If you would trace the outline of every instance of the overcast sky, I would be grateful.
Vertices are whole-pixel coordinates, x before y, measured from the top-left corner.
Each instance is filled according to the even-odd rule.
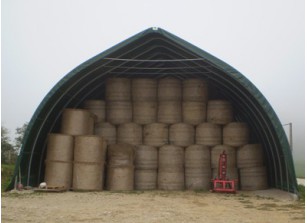
[[[273,107],[283,124],[293,122],[294,151],[296,155],[304,151],[305,132],[304,65],[304,42],[305,38],[304,23],[304,12],[305,8],[303,0],[231,0],[168,1],[164,0],[147,1],[87,0],[1,0],[2,27],[1,44],[2,48],[1,109],[1,125],[7,127],[13,135],[16,128],[21,126],[30,120],[37,107],[44,97],[59,80],[70,71],[88,59],[139,32],[154,26],[160,27],[180,37],[217,57],[235,68],[248,78],[263,94]],[[287,125],[284,130],[289,131]]]

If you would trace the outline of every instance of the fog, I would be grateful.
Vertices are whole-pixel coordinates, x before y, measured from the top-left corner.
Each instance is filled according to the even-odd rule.
[[[282,124],[293,123],[293,147],[295,160],[305,160],[305,97],[304,42],[305,38],[304,23],[304,0],[288,0],[255,1],[237,0],[229,1],[225,0],[217,1],[210,0],[188,1],[116,1],[92,0],[88,1],[74,0],[33,1],[3,0],[1,6],[2,20],[1,95],[1,124],[9,129],[12,138],[16,128],[21,126],[30,120],[37,107],[44,97],[59,80],[70,71],[88,59],[139,32],[153,26],[160,27],[182,38],[217,57],[235,68],[248,78],[263,94],[273,107]],[[285,130],[288,134],[289,128],[285,125]]]

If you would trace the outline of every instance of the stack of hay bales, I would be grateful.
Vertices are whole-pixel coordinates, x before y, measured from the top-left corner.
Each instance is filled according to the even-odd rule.
[[[184,181],[184,148],[179,146],[171,145],[165,145],[159,148],[159,156],[158,179],[158,188],[162,190],[182,190],[185,188]]]
[[[135,189],[138,190],[153,190],[157,189],[157,181],[158,159],[158,148],[153,146],[147,145],[139,145],[136,147],[135,156]]]
[[[264,159],[263,150],[261,144],[246,144],[238,149],[237,154],[237,158],[238,162],[237,165],[240,171],[241,189],[244,190],[259,190],[268,188],[267,177],[267,171],[264,165]]]
[[[212,144],[211,153],[211,159],[212,177],[214,178],[218,177],[219,159],[221,152],[225,151],[227,155],[227,177],[230,179],[238,179],[238,173],[236,161],[236,148],[229,145],[225,143],[225,135],[223,132],[224,126],[233,121],[233,109],[232,105],[229,101],[225,100],[209,100],[207,106],[207,122],[209,123],[217,129],[218,129],[218,139],[215,144]],[[238,184],[236,184],[236,188],[238,188]]]
[[[250,144],[250,131],[249,127],[247,123],[241,122],[231,122],[224,126],[223,131],[223,141],[225,145],[233,146],[237,149],[236,154],[237,167],[239,170],[239,175],[240,189],[245,190],[259,190],[268,188],[266,169],[264,165],[264,159],[262,146],[259,144]]]
[[[132,87],[131,91],[132,91],[133,114],[133,122],[138,124],[140,125],[144,125],[152,123],[155,123],[157,120],[157,81],[156,79],[144,78],[134,78],[136,79],[132,79]]]
[[[210,183],[211,177],[211,172],[210,153],[210,149],[208,146],[202,145],[190,145],[192,146],[188,146],[185,150],[185,183],[186,189],[191,190],[209,190],[211,185]]]
[[[101,137],[93,135],[94,131],[94,124],[97,118],[95,114],[85,109],[65,109],[62,114],[62,118],[60,134],[52,133],[48,135],[47,154],[46,160],[45,181],[49,187],[65,187],[66,189],[83,190],[103,190],[103,171],[105,159],[106,147],[106,141]]]
[[[158,85],[158,115],[157,119],[159,123],[172,124],[176,123],[180,123],[182,119],[182,106],[181,108],[182,91],[181,80],[174,78],[164,78],[159,80]]]
[[[206,81],[201,79],[193,78],[189,79],[183,80],[183,93],[182,112],[183,122],[186,123],[196,126],[206,121],[207,111],[206,112],[206,107],[208,99],[208,86]]]
[[[45,172],[45,182],[50,186],[59,187],[63,187],[68,191],[71,187],[72,182],[73,160],[73,155],[74,141],[73,136],[68,135],[64,134],[58,134],[54,133],[48,135],[47,144],[47,154],[45,164],[46,165]]]
[[[211,179],[217,177],[219,156],[224,150],[227,155],[227,178],[232,179],[238,179],[243,190],[250,190],[263,189],[267,187],[266,170],[264,166],[261,144],[249,144],[250,129],[246,123],[234,121],[234,110],[230,101],[224,100],[209,100],[208,83],[202,79],[193,78],[182,80],[171,77],[167,77],[158,80],[150,78],[110,78],[106,80],[105,91],[105,100],[85,100],[83,109],[67,109],[63,112],[61,133],[72,136],[93,135],[104,138],[108,148],[106,180],[107,190],[151,190],[155,189],[172,190],[209,190],[211,185]],[[103,163],[104,155],[101,161],[90,161],[94,163]],[[64,162],[73,162],[68,159]],[[103,176],[103,167],[100,167]]]
[[[132,120],[132,113],[131,90],[131,80],[127,78],[109,78],[106,82],[106,90],[105,94],[106,100],[106,117],[107,121],[115,125],[118,125],[131,122]]]
[[[108,160],[107,175],[106,186],[108,190],[115,191],[129,191],[134,189],[134,146],[128,144],[120,143],[118,144],[114,144],[109,146],[108,151]]]
[[[99,134],[103,136],[108,134],[111,139],[109,143],[108,152],[106,186],[108,190],[134,190],[134,146],[142,143],[142,126],[132,122],[133,107],[131,97],[131,79],[127,78],[109,78],[106,82],[106,89],[105,93],[106,97],[106,119],[109,123],[105,125],[104,131],[100,131]],[[100,128],[104,125],[101,123]],[[116,127],[116,134],[114,130]]]
[[[106,144],[105,140],[101,137],[93,135],[84,135],[75,137],[74,155],[73,178],[73,190],[85,190],[98,191],[103,189],[103,185],[104,179],[103,177],[105,161],[106,149]]]
[[[222,126],[222,144],[214,146],[211,150],[211,156],[212,174],[214,178],[218,176],[218,169],[219,154],[225,151],[227,155],[227,177],[231,179],[238,179],[239,183],[236,187],[238,190],[239,184],[241,190],[255,190],[267,188],[267,179],[265,174],[266,172],[265,167],[262,167],[264,157],[260,155],[257,156],[256,153],[261,154],[263,153],[261,146],[257,146],[257,152],[247,145],[250,141],[250,129],[246,122],[235,122],[233,119],[234,116],[232,104],[226,100],[208,100],[207,118],[207,122]],[[256,160],[261,160],[261,168],[256,168],[255,164]],[[245,153],[250,154],[255,154],[255,156],[251,155],[245,155]],[[254,169],[244,169],[252,167]],[[247,165],[241,163],[247,163]],[[248,161],[244,159],[249,159]]]
[[[206,121],[206,115],[207,111],[206,107],[208,98],[208,89],[207,82],[200,79],[193,78],[191,79],[187,79],[182,81],[183,86],[182,109],[183,122],[182,127],[178,126],[175,131],[179,137],[186,140],[185,145],[181,144],[185,147],[185,188],[191,190],[208,190],[210,187],[211,174],[210,159],[210,152],[209,147],[205,145],[198,142],[197,133],[197,126],[200,125]],[[186,129],[187,134],[183,137],[184,132],[183,129]],[[190,141],[187,141],[187,136],[189,137]],[[175,125],[170,127],[173,129]]]
[[[83,104],[83,108],[91,112],[96,115],[96,119],[94,123],[94,135],[103,136],[103,138],[107,141],[107,145],[111,145],[116,143],[116,127],[110,123],[106,121],[106,102],[103,100],[97,100],[91,99],[93,100],[86,100]]]

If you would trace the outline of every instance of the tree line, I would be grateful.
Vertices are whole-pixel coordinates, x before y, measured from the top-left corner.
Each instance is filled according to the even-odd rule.
[[[1,127],[1,163],[4,164],[13,164],[16,162],[22,143],[24,135],[25,132],[28,126],[28,123],[24,123],[22,127],[20,127],[16,128],[14,141],[12,143],[9,137],[9,131],[6,127],[2,126]]]

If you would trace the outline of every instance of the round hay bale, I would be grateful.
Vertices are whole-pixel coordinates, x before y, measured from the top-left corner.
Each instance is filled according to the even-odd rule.
[[[143,133],[143,141],[145,145],[155,146],[158,147],[168,144],[168,125],[163,123],[152,123],[144,126]]]
[[[108,145],[115,144],[116,144],[116,139],[117,135],[116,131],[116,127],[110,123],[106,122],[100,122],[95,124],[95,128],[94,131],[95,135],[101,136],[102,137],[106,140]]]
[[[108,78],[106,81],[106,90],[105,95],[106,101],[130,101],[131,99],[131,80],[128,78]]]
[[[223,127],[223,144],[236,147],[242,146],[246,144],[248,144],[250,131],[248,126],[247,123],[241,122],[233,122],[228,124]]]
[[[189,124],[183,123],[178,123],[170,126],[169,131],[169,143],[172,144],[179,146],[186,147],[190,145],[194,144],[195,132],[195,130],[193,126]]]
[[[147,101],[156,101],[157,99],[157,81],[156,79],[148,78],[136,78],[132,79],[132,98],[133,102],[137,101],[141,102],[140,101],[144,102]]]
[[[212,123],[224,125],[229,123],[233,121],[233,108],[231,102],[230,102],[226,100],[209,100],[207,106],[207,121]]]
[[[204,145],[209,146],[213,146],[222,144],[222,127],[219,125],[211,123],[201,123],[203,124],[199,124],[196,128],[196,141],[195,139],[196,144]]]
[[[238,168],[246,168],[250,167],[263,166],[264,162],[264,157],[263,150],[261,144],[246,144],[238,149],[237,154],[237,162]]]
[[[208,88],[207,83],[205,80],[197,78],[190,78],[182,81],[183,89],[183,101],[195,101],[202,102],[206,103],[208,99]]]
[[[158,80],[158,101],[181,101],[182,97],[182,91],[181,80],[176,78],[166,77],[168,78],[163,78]]]
[[[119,126],[117,130],[117,142],[120,143],[125,143],[133,145],[138,145],[142,144],[142,126],[135,123],[126,123],[119,125]]]
[[[197,125],[202,123],[206,121],[206,104],[205,102],[191,101],[186,101],[182,102],[182,118],[184,123],[192,124],[193,125]]]
[[[135,165],[136,169],[149,170],[157,169],[158,167],[158,148],[153,146],[145,145],[138,145],[137,147],[136,145],[135,156]]]
[[[133,122],[143,125],[157,122],[157,113],[158,105],[156,101],[134,101],[133,104]]]

